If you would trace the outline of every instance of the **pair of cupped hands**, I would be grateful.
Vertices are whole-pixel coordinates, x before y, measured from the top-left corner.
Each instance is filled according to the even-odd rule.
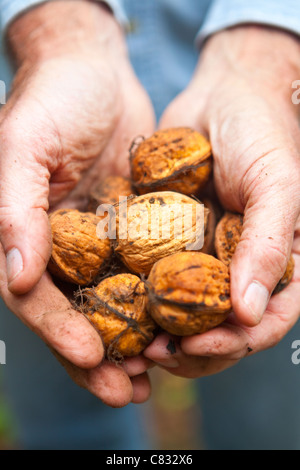
[[[247,355],[258,353],[277,344],[297,322],[300,311],[300,156],[299,107],[292,103],[292,83],[300,76],[299,63],[299,38],[278,29],[246,25],[219,32],[207,40],[189,85],[166,109],[160,120],[156,123],[150,99],[135,75],[128,58],[123,33],[109,11],[99,5],[86,2],[50,2],[36,8],[14,21],[8,32],[9,45],[17,66],[11,94],[0,115],[0,240],[0,293],[8,308],[46,343],[74,381],[112,407],[122,407],[130,402],[139,403],[149,399],[151,388],[148,372],[155,364],[178,376],[194,378],[217,373],[235,364]],[[170,339],[168,334],[159,334],[141,356],[128,359],[119,367],[105,360],[102,342],[98,334],[84,316],[73,309],[69,301],[54,284],[46,269],[51,252],[51,234],[47,211],[60,207],[82,208],[92,182],[109,174],[129,175],[128,149],[136,135],[150,136],[158,128],[189,126],[205,134],[212,144],[214,163],[214,182],[216,191],[225,209],[245,214],[243,233],[231,266],[231,292],[233,311],[225,323],[209,332],[176,340],[176,352],[172,355],[166,347]],[[284,272],[292,249],[295,260],[295,272],[293,282],[281,294],[270,296]]]

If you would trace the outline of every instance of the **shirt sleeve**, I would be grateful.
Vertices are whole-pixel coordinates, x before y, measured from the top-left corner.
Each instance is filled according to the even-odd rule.
[[[53,0],[0,0],[0,20],[1,34],[4,35],[6,30],[9,25],[17,16],[34,7],[41,4],[46,3]],[[94,0],[100,3],[104,3],[108,5],[112,11],[118,22],[125,28],[127,27],[128,21],[122,4],[122,0]]]
[[[202,26],[196,38],[196,44],[199,48],[209,36],[221,30],[240,24],[253,23],[277,27],[287,30],[300,36],[300,0],[219,0],[214,0],[209,10]]]

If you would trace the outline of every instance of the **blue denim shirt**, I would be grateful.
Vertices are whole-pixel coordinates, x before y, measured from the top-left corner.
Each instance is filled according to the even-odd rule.
[[[127,32],[127,39],[131,60],[138,76],[149,93],[158,117],[162,112],[167,104],[186,86],[191,77],[204,40],[210,35],[227,27],[248,22],[276,26],[300,35],[300,0],[294,0],[224,0],[105,0]],[[0,0],[1,27],[3,32],[15,17],[26,10],[44,2],[40,0]]]

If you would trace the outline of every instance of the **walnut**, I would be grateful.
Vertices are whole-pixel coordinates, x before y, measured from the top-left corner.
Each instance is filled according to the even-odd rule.
[[[155,191],[176,191],[188,195],[195,195],[203,188],[210,178],[212,171],[212,167],[211,146],[207,139],[199,133],[192,129],[180,127],[156,131],[150,138],[146,139],[139,144],[136,149],[132,150],[130,160],[132,185],[139,194],[143,194]]]
[[[215,246],[217,257],[224,263],[229,266],[241,237],[243,228],[243,215],[238,214],[227,211],[217,225],[215,236]],[[292,254],[289,259],[285,273],[277,285],[272,294],[274,295],[282,291],[286,287],[288,286],[292,279],[294,274],[294,268],[295,264]]]
[[[51,257],[48,266],[49,272],[59,279],[82,286],[91,284],[99,274],[100,271],[112,254],[112,247],[109,239],[102,240],[97,237],[96,230],[100,218],[91,213],[82,213],[76,210],[68,209],[62,209],[54,212],[49,216],[52,232],[53,245]]]
[[[208,199],[203,199],[203,203],[206,208],[207,210],[208,208],[207,217],[207,224],[204,236],[204,243],[202,249],[201,247],[201,252],[208,254],[214,255],[215,250],[214,246],[215,236],[215,232],[217,223],[216,210],[214,204]]]
[[[179,336],[184,336],[203,333],[222,323],[227,317],[231,309],[229,268],[213,256],[197,252],[181,252],[167,257],[157,262],[153,267],[146,283],[149,297],[149,312],[156,323],[169,333]]]
[[[134,191],[132,187],[129,179],[121,176],[108,176],[102,181],[98,183],[91,190],[89,196],[89,201],[87,211],[96,213],[98,206],[102,204],[114,204],[119,203],[119,197],[129,197],[130,195],[134,195]]]
[[[147,311],[147,303],[148,299],[144,283],[139,277],[129,273],[125,273],[110,277],[100,282],[96,287],[84,289],[82,293],[85,299],[83,307],[83,311],[86,316],[100,334],[106,349],[107,358],[119,360],[125,357],[136,356],[140,354],[151,341],[154,337],[154,332],[157,326]]]
[[[204,231],[207,225],[208,210],[201,204],[188,196],[174,192],[165,192],[151,193],[133,198],[124,203],[119,205],[116,216],[116,238],[114,248],[115,252],[129,269],[133,273],[148,275],[155,262],[171,254],[188,249],[200,249],[203,243]]]
[[[234,254],[242,233],[243,223],[243,216],[239,214],[233,213],[227,211],[218,223],[216,228],[215,235],[215,248],[217,256],[221,261],[227,265],[229,265]]]

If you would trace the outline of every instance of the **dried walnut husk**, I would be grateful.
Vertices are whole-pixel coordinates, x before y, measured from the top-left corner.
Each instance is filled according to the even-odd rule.
[[[170,256],[157,262],[152,269],[146,283],[149,297],[149,312],[156,323],[169,333],[179,336],[184,336],[203,333],[213,328],[223,322],[231,311],[230,288],[230,279],[228,267],[212,256],[197,252],[182,252]]]
[[[116,237],[114,249],[116,254],[120,257],[129,270],[134,273],[148,275],[155,262],[171,254],[185,250],[197,245],[201,248],[207,223],[208,211],[201,203],[185,195],[168,191],[156,193],[151,193],[133,198],[118,206],[116,216]],[[125,235],[123,231],[123,220],[127,220]],[[183,214],[188,214],[186,219]]]
[[[87,210],[95,213],[99,205],[104,204],[114,204],[119,203],[119,197],[128,197],[134,194],[134,191],[132,187],[129,179],[121,176],[108,176],[102,181],[98,183],[94,186],[90,192],[88,205]]]
[[[98,275],[101,269],[110,257],[112,253],[111,242],[107,239],[100,240],[97,236],[96,231],[97,225],[100,219],[95,214],[89,213],[82,213],[76,210],[68,209],[62,209],[54,212],[49,216],[51,227],[53,244],[51,257],[48,266],[49,272],[58,278],[81,286],[85,286],[91,284]]]
[[[84,296],[85,302],[82,306],[82,311],[100,334],[106,349],[106,354],[109,359],[121,360],[123,357],[138,356],[152,340],[154,336],[154,332],[157,326],[147,311],[147,295],[144,283],[139,277],[128,273],[116,275],[108,278],[99,283],[96,287],[86,289],[80,294]]]
[[[215,240],[215,246],[217,257],[228,266],[230,265],[231,261],[241,237],[243,228],[243,215],[238,214],[227,211],[221,219],[216,227]],[[295,265],[293,256],[291,255],[288,262],[285,273],[277,285],[273,292],[274,295],[280,292],[289,285],[293,277],[294,271],[294,265]]]
[[[188,195],[195,195],[205,186],[211,176],[212,168],[211,146],[208,140],[199,133],[189,128],[179,127],[169,129],[159,130],[150,137],[141,142],[137,147],[132,149],[130,159],[132,185],[136,190],[140,194],[156,191],[176,191]]]

